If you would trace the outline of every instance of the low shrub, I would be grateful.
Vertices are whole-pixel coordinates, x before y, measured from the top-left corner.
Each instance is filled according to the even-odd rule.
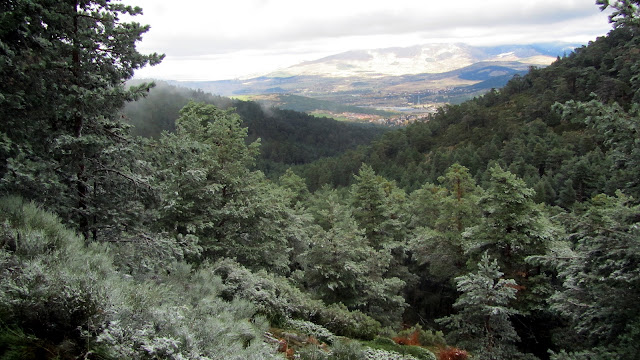
[[[368,348],[364,350],[364,359],[369,360],[418,360],[418,358],[408,355],[401,354],[397,352],[379,349]]]
[[[302,333],[308,336],[312,336],[320,341],[328,344],[332,344],[336,340],[336,336],[330,331],[324,327],[316,324],[312,322],[304,320],[290,320],[286,323],[289,327]]]
[[[254,273],[240,264],[230,259],[222,259],[211,265],[216,275],[221,277],[224,285],[222,295],[226,300],[239,299],[245,299],[258,307],[258,313],[268,318],[273,326],[286,326],[289,319],[302,319],[322,326],[334,334],[353,338],[369,340],[374,338],[381,330],[381,324],[369,316],[358,311],[350,311],[342,304],[325,305],[322,301],[313,299],[290,283],[288,279],[262,271]]]
[[[425,348],[419,346],[407,345],[401,345],[388,338],[378,337],[374,341],[364,342],[365,345],[373,349],[379,350],[383,350],[388,352],[397,353],[406,356],[412,356],[409,358],[413,358],[427,360],[436,360],[436,356],[432,352]]]
[[[443,333],[439,331],[423,330],[421,326],[418,324],[410,328],[401,331],[392,339],[397,343],[403,345],[413,345],[424,346],[443,347],[447,345]]]
[[[367,315],[357,311],[349,311],[343,304],[332,304],[319,309],[319,323],[338,335],[365,340],[372,340],[379,334],[382,328],[380,323]]]
[[[146,278],[143,271],[136,276],[119,272],[114,264],[110,246],[106,244],[85,244],[84,240],[61,224],[58,218],[32,204],[16,198],[0,198],[0,359],[155,359],[175,359],[214,358],[252,360],[276,359],[275,346],[265,343],[263,336],[269,325],[264,318],[256,315],[256,306],[246,300],[238,299],[227,301],[220,296],[224,288],[222,280],[207,265],[194,270],[187,264],[178,261],[169,273]]]
[[[339,340],[332,346],[329,358],[328,360],[362,360],[366,359],[364,349],[361,344],[356,341]]]

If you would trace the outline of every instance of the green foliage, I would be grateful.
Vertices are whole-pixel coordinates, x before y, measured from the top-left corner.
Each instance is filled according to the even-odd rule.
[[[372,339],[379,334],[382,328],[379,322],[370,316],[357,310],[351,311],[341,304],[331,304],[326,306],[319,308],[317,314],[318,322],[334,333],[338,335],[365,340]]]
[[[569,101],[563,105],[556,104],[555,109],[561,113],[564,118],[577,122],[585,123],[589,127],[596,131],[600,141],[607,161],[600,161],[601,165],[608,166],[608,173],[607,188],[620,189],[635,197],[640,196],[640,184],[637,179],[637,175],[640,170],[640,131],[640,105],[634,103],[628,111],[617,103],[609,104],[594,99],[588,102]]]
[[[290,191],[292,195],[293,206],[300,202],[306,201],[310,194],[306,184],[303,178],[294,173],[289,167],[285,172],[279,179],[279,184],[284,188]]]
[[[545,253],[548,244],[554,237],[554,229],[544,212],[542,207],[534,203],[533,199],[534,191],[526,186],[525,182],[513,174],[497,166],[490,169],[490,186],[480,200],[480,206],[483,212],[482,222],[478,225],[467,229],[463,236],[467,239],[467,251],[478,253],[482,251],[487,251],[506,269],[510,277],[516,276],[516,272],[528,272],[524,260],[526,256]]]
[[[314,345],[310,345],[312,346],[307,346],[297,351],[296,354],[301,360],[328,360],[329,354],[323,349]]]
[[[107,247],[102,244],[84,245],[84,241],[62,225],[59,219],[29,203],[15,197],[0,199],[0,221],[2,225],[0,257],[0,317],[3,323],[2,337],[8,342],[0,348],[3,356],[18,356],[38,358],[59,358],[103,356],[115,358],[144,359],[152,357],[183,359],[204,356],[220,356],[231,359],[266,359],[273,356],[273,349],[261,340],[268,323],[255,316],[256,310],[254,306],[243,300],[226,301],[221,298],[222,282],[211,268],[204,267],[195,272],[186,264],[176,265],[172,274],[152,279],[136,279],[116,271]]]
[[[313,301],[310,297],[291,285],[286,278],[276,276],[263,270],[254,273],[235,261],[228,259],[222,259],[212,264],[213,271],[222,278],[224,286],[222,296],[229,300],[237,298],[245,300],[254,304],[260,314],[267,317],[272,324],[287,324],[287,319],[296,318],[309,319],[316,314],[317,308],[321,306],[320,302]]]
[[[83,332],[96,332],[105,318],[103,304],[107,301],[109,289],[100,285],[102,281],[108,282],[114,275],[111,260],[103,246],[93,246],[85,248],[82,240],[61,224],[58,218],[17,197],[0,198],[2,230],[2,247],[0,251],[0,286],[1,292],[0,317],[6,325],[18,327],[38,338],[46,339],[57,345],[68,339],[75,346],[82,343]]]
[[[582,158],[604,146],[601,138],[597,138],[597,132],[561,116],[552,107],[556,102],[563,103],[570,100],[585,102],[591,100],[592,93],[604,104],[618,103],[625,110],[639,100],[640,78],[635,60],[638,39],[633,30],[624,27],[615,30],[543,69],[533,68],[526,75],[516,77],[504,88],[458,105],[449,105],[442,108],[425,122],[417,122],[401,129],[384,134],[380,140],[335,159],[325,159],[302,170],[311,188],[316,189],[326,182],[338,186],[349,185],[355,181],[344,174],[357,173],[362,162],[370,164],[376,173],[392,180],[407,191],[418,189],[425,183],[436,183],[450,165],[458,163],[468,169],[470,174],[480,185],[485,186],[481,180],[491,163],[498,163],[525,181],[528,187],[534,187],[544,177],[547,183],[544,198],[547,204],[557,204],[559,194],[568,178],[572,179],[579,202],[585,201],[595,194],[605,192],[612,195],[616,187],[608,187],[609,173],[605,171],[607,159],[599,159],[595,156],[577,166]]]
[[[414,228],[409,239],[409,247],[412,251],[412,256],[419,264],[428,266],[429,276],[435,280],[446,282],[463,273],[466,267],[466,259],[463,255],[464,249],[462,234],[463,230],[477,224],[480,218],[480,210],[478,203],[481,189],[476,186],[466,167],[454,163],[439,180],[444,183],[445,187],[428,184],[410,194],[409,211],[411,218],[409,225]]]
[[[167,278],[161,284],[148,282],[141,285],[125,287],[116,293],[117,311],[96,339],[98,343],[108,347],[113,357],[137,359],[157,358],[180,359],[184,358],[217,357],[232,359],[262,359],[277,358],[272,347],[263,342],[262,337],[269,323],[255,316],[255,307],[249,303],[241,300],[225,301],[219,295],[222,290],[222,282],[214,273],[213,269],[205,267],[195,272],[190,272],[186,266],[182,271]]]
[[[500,271],[496,260],[492,260],[485,252],[480,261],[476,272],[456,278],[458,292],[462,293],[454,305],[459,313],[437,320],[453,330],[451,336],[455,336],[455,343],[469,350],[475,354],[474,358],[483,359],[491,359],[516,358],[519,354],[514,344],[519,338],[511,322],[511,317],[518,312],[508,305],[516,296],[516,284],[514,280],[501,278],[504,274]]]
[[[363,347],[358,342],[354,341],[350,341],[340,340],[335,343],[331,348],[331,352],[329,356],[329,360],[362,360],[366,359],[363,351]]]
[[[381,176],[377,176],[374,171],[369,165],[363,164],[359,172],[355,177],[356,181],[351,189],[352,205],[354,209],[353,214],[360,228],[364,229],[366,238],[372,247],[379,249],[392,240],[394,231],[397,225],[391,222],[389,202],[387,202],[388,190],[392,185],[385,181]]]
[[[179,116],[179,111],[191,100],[216,106],[222,109],[234,108],[242,120],[242,125],[248,129],[247,144],[261,138],[261,151],[257,158],[257,168],[263,171],[270,178],[275,178],[291,166],[309,163],[324,157],[337,155],[361,145],[366,145],[389,129],[382,127],[366,126],[339,122],[332,119],[322,119],[299,112],[274,108],[266,108],[255,102],[235,100],[205,93],[200,90],[193,90],[158,82],[146,97],[126,105],[122,112],[128,122],[134,126],[132,133],[136,135],[158,138],[163,131],[175,132],[175,121]]]
[[[631,27],[637,29],[640,25],[640,2],[636,0],[620,0],[622,1],[614,0],[615,1],[607,0],[597,0],[596,4],[600,5],[601,10],[605,10],[610,7],[613,8],[613,12],[609,16],[610,23],[613,23],[614,27]]]
[[[284,325],[291,319],[299,319],[313,322],[324,327],[332,333],[337,335],[365,339],[371,339],[380,332],[381,327],[379,322],[358,311],[349,311],[344,305],[338,304],[326,305],[321,301],[313,299],[310,295],[301,291],[292,285],[288,279],[271,274],[264,271],[253,273],[239,264],[229,259],[224,259],[212,264],[213,271],[222,278],[224,286],[221,295],[226,299],[242,299],[250,302],[256,306],[258,313],[267,317],[274,324]]]
[[[398,320],[405,305],[400,292],[405,283],[399,278],[387,275],[392,259],[391,251],[387,248],[374,246],[374,241],[367,237],[366,230],[361,230],[352,213],[351,208],[338,202],[335,194],[331,194],[323,200],[317,199],[316,216],[322,218],[322,225],[325,229],[316,229],[310,240],[309,248],[300,256],[304,271],[303,279],[307,288],[327,303],[341,303],[353,310],[359,310],[388,325]],[[362,218],[371,218],[362,207],[360,211]],[[364,193],[360,201],[369,202]],[[382,205],[378,210],[383,210]]]
[[[239,117],[230,111],[221,110],[212,105],[191,102],[182,109],[175,134],[164,133],[156,145],[152,143],[149,156],[159,168],[157,179],[162,199],[156,231],[167,231],[181,241],[197,243],[202,248],[204,257],[232,257],[246,265],[255,268],[268,268],[283,273],[288,270],[290,237],[305,236],[304,231],[295,227],[296,215],[289,207],[293,195],[266,181],[261,173],[249,170],[258,151],[258,141],[246,146],[247,129],[242,127]]]
[[[399,345],[391,341],[391,343],[385,342],[383,343],[379,341],[371,341],[363,343],[367,348],[364,351],[365,355],[364,359],[398,359],[409,360],[414,359],[435,360],[436,358],[432,352],[422,347],[416,346]]]
[[[149,27],[119,21],[122,16],[139,14],[141,10],[108,0],[76,3],[35,0],[11,0],[0,3],[0,193],[23,196],[0,198],[0,358],[275,359],[275,349],[262,340],[268,325],[284,325],[334,345],[331,353],[314,346],[301,351],[302,357],[330,359],[435,358],[428,350],[377,339],[366,349],[339,336],[371,340],[382,334],[382,325],[399,328],[400,320],[430,324],[437,317],[452,329],[452,338],[479,359],[525,357],[524,351],[545,357],[547,348],[553,348],[552,359],[636,359],[640,333],[638,236],[640,79],[637,1],[598,1],[602,8],[613,8],[614,31],[551,65],[514,78],[503,88],[462,104],[446,106],[426,122],[391,131],[365,147],[378,133],[286,110],[264,109],[255,103],[229,100],[198,92],[164,91],[125,110],[140,131],[154,139],[132,139],[118,112],[124,103],[144,95],[151,85],[122,86],[138,67],[159,62],[162,56],[138,54],[135,44]],[[397,342],[443,345],[442,334],[415,327],[398,333]],[[56,216],[31,204],[36,199]],[[455,301],[454,279],[460,294]]]
[[[594,197],[584,212],[573,218],[567,242],[559,243],[548,256],[547,260],[555,266],[562,281],[562,287],[552,298],[552,307],[569,320],[571,329],[579,336],[580,341],[573,344],[572,350],[579,352],[608,353],[615,354],[615,358],[630,359],[636,356],[639,312],[636,299],[640,296],[637,292],[639,279],[637,272],[640,256],[638,225],[639,207],[630,204],[631,199],[618,192],[616,197],[601,195]]]
[[[119,18],[141,14],[141,9],[110,1],[58,2],[40,0],[20,1],[3,1],[0,10],[0,38],[3,48],[0,60],[0,117],[3,123],[3,150],[0,154],[0,191],[5,194],[16,193],[44,204],[79,229],[84,237],[103,240],[104,233],[123,231],[119,226],[126,219],[125,227],[134,223],[138,211],[131,208],[145,202],[146,182],[138,173],[136,163],[125,161],[131,157],[127,128],[115,113],[126,102],[141,96],[153,85],[149,84],[126,88],[121,83],[133,75],[135,69],[159,63],[163,57],[157,54],[143,55],[136,50],[135,44],[150,27],[134,23],[124,23]]]

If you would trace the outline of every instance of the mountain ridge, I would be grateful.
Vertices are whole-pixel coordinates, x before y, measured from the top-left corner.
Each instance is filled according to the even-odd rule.
[[[267,77],[302,75],[317,75],[329,77],[372,76],[391,75],[395,76],[426,73],[441,73],[450,71],[483,61],[519,61],[533,65],[548,65],[564,52],[574,49],[578,44],[560,43],[534,44],[528,45],[507,45],[487,47],[472,46],[462,43],[433,43],[402,47],[396,47],[360,50],[352,50],[305,62],[272,72],[265,75]]]

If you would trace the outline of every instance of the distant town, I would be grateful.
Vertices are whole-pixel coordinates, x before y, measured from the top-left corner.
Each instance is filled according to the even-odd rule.
[[[436,113],[438,109],[441,105],[431,104],[409,107],[390,107],[378,109],[396,113],[395,115],[387,116],[349,112],[314,111],[310,114],[322,117],[330,117],[337,120],[364,123],[370,123],[388,126],[404,126],[417,121],[426,121],[430,115]]]

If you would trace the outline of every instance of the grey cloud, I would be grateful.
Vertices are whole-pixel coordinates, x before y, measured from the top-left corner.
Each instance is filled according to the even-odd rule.
[[[251,36],[243,37],[237,36],[234,32],[210,34],[182,34],[178,32],[165,36],[161,39],[150,39],[149,47],[162,49],[169,55],[179,56],[184,55],[220,54],[248,49],[263,49],[286,48],[288,43],[302,43],[324,38],[336,38],[348,36],[397,35],[408,33],[428,33],[445,35],[458,28],[489,28],[498,31],[502,27],[524,26],[536,24],[547,27],[565,21],[589,17],[600,11],[596,5],[582,2],[557,2],[552,6],[519,6],[514,2],[504,1],[503,5],[485,9],[480,15],[476,10],[462,7],[445,14],[430,13],[428,9],[423,12],[400,8],[385,12],[364,11],[357,15],[332,19],[318,19],[301,23],[296,23],[292,26],[269,31],[258,28],[253,29]],[[252,24],[239,24],[243,26],[252,26]]]

